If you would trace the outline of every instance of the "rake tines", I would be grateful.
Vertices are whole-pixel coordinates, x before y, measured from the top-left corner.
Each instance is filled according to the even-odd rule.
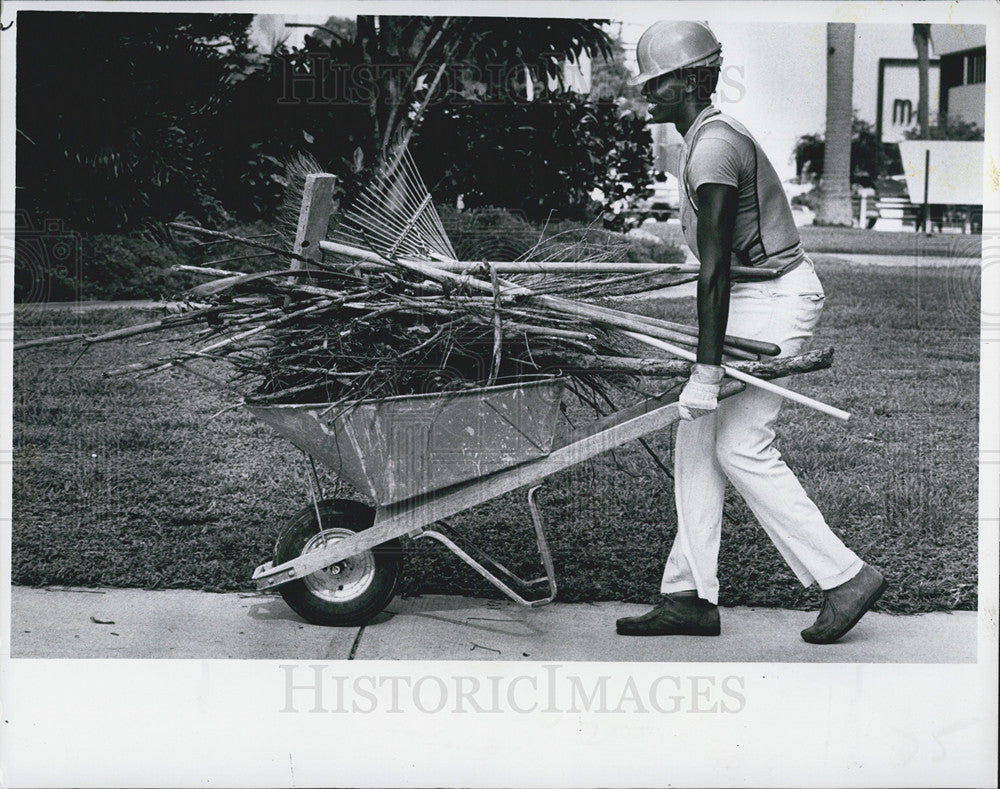
[[[399,146],[389,159],[381,164],[370,182],[362,190],[355,203],[342,218],[336,234],[337,241],[348,245],[370,249],[389,259],[402,256],[428,261],[435,254],[454,261],[457,257],[430,196],[406,146]]]

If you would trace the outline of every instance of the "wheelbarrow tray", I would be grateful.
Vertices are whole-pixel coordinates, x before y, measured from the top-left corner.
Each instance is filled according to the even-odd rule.
[[[592,423],[579,427],[556,444],[548,455],[497,471],[481,479],[470,480],[412,499],[378,507],[372,525],[352,535],[283,563],[268,562],[256,568],[253,579],[259,589],[272,588],[303,577],[403,535],[449,537],[447,523],[445,533],[432,534],[429,526],[504,494],[525,486],[537,486],[551,475],[679,421],[677,387],[665,393],[608,415]],[[745,383],[726,380],[719,391],[720,401],[743,390]],[[533,510],[539,545],[554,592],[550,559],[543,544],[542,529]],[[496,581],[480,565],[479,570],[496,585]],[[529,508],[534,510],[529,489]]]
[[[407,395],[334,406],[328,404],[248,405],[248,410],[295,445],[339,474],[382,506],[480,477],[550,454],[564,379],[549,379],[429,395]]]

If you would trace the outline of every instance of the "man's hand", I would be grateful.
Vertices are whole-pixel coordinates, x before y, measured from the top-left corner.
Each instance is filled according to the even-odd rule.
[[[721,366],[701,364],[694,364],[690,378],[682,391],[679,400],[679,416],[688,422],[716,410],[718,403],[718,395],[724,374]]]

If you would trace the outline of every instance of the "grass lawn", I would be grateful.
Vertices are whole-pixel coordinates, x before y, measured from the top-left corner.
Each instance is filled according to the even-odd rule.
[[[220,411],[232,400],[202,379],[180,372],[139,380],[102,378],[101,371],[163,351],[162,346],[127,342],[80,350],[62,346],[16,354],[14,377],[13,581],[20,584],[249,589],[252,568],[269,557],[282,524],[307,501],[304,456],[241,410]],[[819,268],[829,296],[815,345],[836,347],[834,368],[796,379],[794,388],[854,413],[847,425],[793,405],[785,409],[779,427],[780,449],[837,533],[860,555],[886,571],[892,583],[880,606],[899,613],[977,607],[979,275],[977,266],[913,270],[849,267],[828,262]],[[660,573],[675,530],[671,484],[636,444],[553,476],[538,497],[548,527],[562,600],[619,600],[645,602],[656,596]],[[721,604],[804,607],[818,603],[818,592],[801,588],[738,497],[732,493],[720,560]],[[521,497],[511,494],[453,520],[476,534],[483,547],[522,573],[537,574],[529,515]],[[494,595],[492,588],[442,547],[425,540],[410,546],[404,568],[403,595],[434,592]],[[29,311],[16,314],[17,339],[66,332],[95,331],[143,321],[148,317],[126,310],[73,313]],[[694,322],[693,299],[641,303],[644,312]],[[673,436],[668,429],[648,439],[668,460]]]

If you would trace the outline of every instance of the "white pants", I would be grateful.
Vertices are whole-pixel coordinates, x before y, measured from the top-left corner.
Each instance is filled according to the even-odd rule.
[[[726,478],[730,480],[804,587],[814,582],[826,590],[851,579],[864,563],[833,533],[775,447],[773,426],[784,399],[749,385],[745,391],[721,401],[716,412],[677,425],[675,456],[675,496],[679,527],[661,580],[662,594],[695,589],[700,597],[717,604],[719,586],[717,576]],[[727,334],[773,342],[781,347],[782,356],[795,355],[805,351],[823,307],[824,291],[809,259],[776,280],[732,284]]]

